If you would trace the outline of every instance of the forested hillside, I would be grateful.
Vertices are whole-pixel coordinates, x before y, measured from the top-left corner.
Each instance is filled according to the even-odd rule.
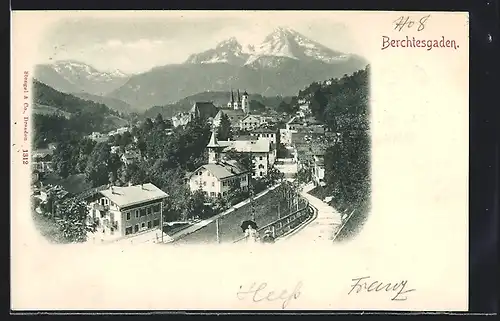
[[[225,107],[229,100],[230,92],[222,91],[208,91],[186,97],[174,104],[170,104],[163,106],[155,106],[145,111],[143,115],[144,118],[148,118],[156,117],[156,115],[160,113],[165,118],[169,118],[181,112],[188,112],[195,102],[206,101],[212,101],[216,107]],[[255,94],[249,93],[250,110],[253,111],[259,110],[260,112],[266,108],[274,109],[278,109],[280,105],[283,101],[289,102],[293,97],[272,96],[270,97],[263,96],[259,94]]]
[[[353,217],[349,222],[352,226],[346,226],[346,230],[352,229],[365,219],[370,198],[371,187],[370,170],[370,152],[371,148],[369,116],[369,66],[363,70],[331,81],[326,84],[314,83],[299,93],[299,99],[304,98],[310,99],[310,108],[315,117],[324,123],[329,130],[338,133],[336,141],[330,143],[326,150],[325,156],[325,176],[326,188],[333,197],[336,208],[358,208],[359,215]]]
[[[79,137],[89,134],[94,131],[107,131],[122,126],[127,123],[121,116],[121,114],[109,108],[105,105],[86,100],[81,99],[70,94],[62,93],[34,79],[33,82],[33,88],[34,96],[33,100],[34,106],[33,124],[34,128],[34,144],[36,148],[45,147],[47,143],[56,142],[74,137]]]

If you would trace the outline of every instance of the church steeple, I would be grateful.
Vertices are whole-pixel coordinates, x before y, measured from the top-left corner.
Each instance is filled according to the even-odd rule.
[[[216,164],[220,159],[220,152],[223,148],[223,146],[219,145],[217,140],[215,131],[212,131],[211,137],[208,145],[207,145],[209,160],[208,158],[208,163],[211,164]]]
[[[217,143],[217,137],[216,139],[215,131],[212,131],[211,137],[208,146],[207,144],[207,148],[216,148],[221,146]]]

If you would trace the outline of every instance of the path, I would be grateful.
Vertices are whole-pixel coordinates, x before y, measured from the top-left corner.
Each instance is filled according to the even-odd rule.
[[[282,239],[282,241],[303,243],[312,242],[332,242],[334,234],[341,224],[341,215],[332,207],[312,195],[307,193],[315,187],[311,182],[302,189],[301,195],[308,200],[310,204],[317,210],[317,214],[316,218],[306,225]]]

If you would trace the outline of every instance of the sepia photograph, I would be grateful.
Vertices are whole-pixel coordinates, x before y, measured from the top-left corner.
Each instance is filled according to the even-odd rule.
[[[43,54],[30,79],[33,93],[32,211],[37,228],[49,241],[58,243],[87,242],[95,243],[120,242],[132,243],[149,242],[172,245],[234,242],[273,243],[293,238],[306,242],[336,242],[351,239],[362,227],[370,209],[369,62],[359,54],[342,51],[353,46],[347,36],[337,45],[338,39],[317,39],[317,35],[330,25],[300,23],[287,25],[258,24],[251,15],[236,22],[230,17],[213,18],[209,15],[197,25],[177,17],[157,19],[85,19],[61,21],[40,41]]]
[[[16,11],[12,12],[11,195],[11,299],[13,311],[105,311],[270,310],[433,311],[466,310],[468,302],[468,39],[468,12],[330,11]]]

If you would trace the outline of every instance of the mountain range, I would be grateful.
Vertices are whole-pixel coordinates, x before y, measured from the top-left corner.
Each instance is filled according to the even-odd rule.
[[[62,92],[86,94],[88,99],[97,99],[104,104],[106,99],[112,99],[120,109],[118,101],[123,101],[123,106],[130,106],[130,111],[143,112],[153,106],[162,106],[174,103],[188,96],[207,91],[227,91],[231,88],[245,90],[251,93],[267,96],[293,96],[301,89],[313,82],[340,77],[366,67],[367,63],[365,59],[356,55],[342,53],[326,47],[289,28],[280,27],[275,29],[259,44],[244,46],[233,37],[219,43],[213,48],[202,52],[190,55],[184,63],[159,66],[140,74],[126,75],[119,71],[107,74],[85,64],[73,61],[64,61],[51,65],[38,65],[34,76],[39,80]],[[93,97],[87,95],[96,95],[105,98]]]
[[[78,61],[70,60],[62,60],[51,64],[40,64],[35,67],[35,78],[44,83],[59,91],[67,93],[80,93],[103,96],[125,84],[130,76],[118,70],[111,72],[102,72],[87,64]]]

